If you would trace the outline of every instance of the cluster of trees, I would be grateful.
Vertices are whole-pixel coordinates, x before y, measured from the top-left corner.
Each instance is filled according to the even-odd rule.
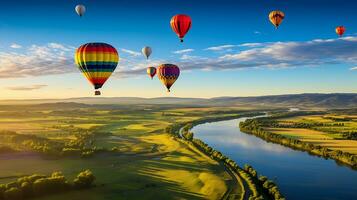
[[[335,111],[324,112],[316,111],[301,111],[299,112],[281,112],[275,113],[269,117],[260,120],[261,125],[265,127],[278,128],[305,128],[320,131],[326,132],[332,134],[337,134],[341,137],[345,139],[357,140],[357,130],[351,130],[349,127],[343,128],[340,127],[346,127],[344,122],[353,121],[353,118],[349,117],[345,117],[323,116],[324,119],[329,119],[334,121],[337,123],[310,122],[280,122],[276,120],[283,118],[299,116],[313,115],[322,114],[336,114]],[[351,114],[355,114],[355,112],[351,112]],[[344,115],[347,111],[344,111]]]
[[[189,130],[191,130],[193,126],[191,123],[186,124],[183,128],[182,126],[181,133],[182,137],[185,139],[189,141],[192,141],[193,137],[193,133]]]
[[[48,156],[52,156],[56,157],[63,156],[80,156],[85,158],[93,156],[97,152],[110,151],[96,146],[95,146],[94,142],[97,136],[98,137],[106,136],[112,133],[100,132],[94,129],[90,130],[81,129],[81,131],[78,129],[76,133],[74,134],[75,138],[66,142],[52,140],[34,135],[30,135],[18,134],[14,132],[5,131],[4,134],[0,134],[0,138],[2,142],[7,144],[7,146],[0,146],[0,152],[7,152],[11,151],[15,149],[25,151],[33,151],[41,153]]]
[[[251,166],[246,164],[244,167],[244,171],[250,174],[254,181],[256,183],[261,186],[264,190],[264,192],[266,192],[275,200],[279,200],[284,199],[283,195],[281,194],[277,185],[271,180],[270,180],[265,176],[258,176],[258,174],[256,170]]]
[[[266,114],[263,112],[258,112],[260,111],[254,112],[246,112],[242,111],[241,113],[237,114],[236,115],[237,111],[211,111],[213,112],[209,112],[208,117],[201,118],[193,121],[187,124],[188,123],[175,123],[168,126],[164,129],[164,133],[168,133],[174,136],[175,137],[179,138],[183,137],[180,134],[180,130],[183,132],[188,132],[192,127],[197,125],[200,124],[212,122],[225,120],[234,119],[242,117],[249,117]],[[223,116],[221,116],[217,115],[220,114],[227,114]]]
[[[342,123],[331,123],[313,122],[289,122],[291,121],[285,122],[280,122],[276,120],[269,120],[269,117],[268,119],[262,120],[262,125],[266,126],[264,127],[279,128],[305,128],[324,127],[336,127],[334,126],[342,127],[346,124]]]
[[[325,119],[329,119],[337,122],[344,122],[353,121],[353,118],[347,117],[338,117],[328,116],[324,116]]]
[[[197,148],[216,161],[221,162],[228,167],[233,171],[241,176],[247,183],[249,187],[253,193],[249,198],[249,200],[261,200],[266,198],[263,198],[267,196],[271,199],[278,200],[286,200],[281,194],[276,185],[271,180],[260,181],[258,178],[258,174],[250,165],[249,168],[243,169],[233,160],[221,153],[221,152],[214,149],[207,144],[201,140],[193,137],[195,135],[189,130],[194,126],[190,123],[183,126],[181,132],[183,139],[184,139],[191,143]],[[264,184],[268,181],[273,184]]]
[[[0,184],[0,200],[19,200],[42,196],[50,194],[58,193],[78,189],[83,189],[92,187],[95,177],[90,170],[86,170],[79,173],[75,179],[71,182],[66,179],[64,175],[60,172],[53,172],[51,176],[40,175],[34,174],[34,175],[22,177],[13,182],[5,184]]]
[[[312,154],[324,157],[325,158],[331,158],[344,163],[348,164],[353,167],[357,167],[357,156],[349,153],[338,150],[334,150],[323,147],[319,145],[315,145],[311,143],[304,142],[293,138],[289,138],[282,135],[270,132],[263,129],[263,125],[267,124],[268,120],[266,119],[260,119],[249,119],[239,124],[240,130],[249,134],[253,134],[266,140],[272,142],[284,145],[298,150],[306,151]]]

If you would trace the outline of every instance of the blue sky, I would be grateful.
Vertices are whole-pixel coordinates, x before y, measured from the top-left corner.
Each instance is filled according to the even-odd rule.
[[[357,92],[357,2],[352,0],[348,1],[326,0],[298,0],[292,1],[262,0],[224,0],[218,1],[204,0],[160,0],[154,1],[134,0],[116,1],[112,0],[90,1],[61,1],[35,0],[31,1],[16,1],[2,2],[0,16],[0,98],[61,98],[85,96],[93,96],[92,87],[84,78],[73,63],[74,49],[85,42],[108,42],[118,49],[121,59],[116,72],[105,85],[102,90],[103,96],[131,96],[154,97],[168,96],[189,97],[242,96],[312,92]],[[168,94],[158,80],[151,81],[145,74],[145,67],[149,65],[157,65],[161,63],[172,63],[180,66],[183,72],[172,89],[172,93]],[[185,38],[185,42],[181,44],[169,25],[170,17],[183,12],[191,16],[193,23],[190,31]],[[279,29],[275,30],[267,17],[268,13],[276,9],[281,10],[287,15]],[[146,45],[152,46],[153,52],[150,61],[146,61],[139,51]],[[76,15],[74,8],[78,3],[86,5],[87,11],[82,19]],[[344,38],[337,38],[334,29],[338,25],[345,25],[346,33]]]

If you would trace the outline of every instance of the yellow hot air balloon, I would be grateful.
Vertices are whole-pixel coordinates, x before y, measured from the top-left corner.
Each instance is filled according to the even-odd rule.
[[[274,11],[270,12],[269,17],[269,19],[271,22],[276,28],[277,29],[282,22],[285,17],[285,14],[281,11],[275,10],[277,11]]]

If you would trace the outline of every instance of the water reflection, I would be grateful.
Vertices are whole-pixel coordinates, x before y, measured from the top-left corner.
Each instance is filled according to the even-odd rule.
[[[329,199],[347,200],[357,199],[357,172],[347,167],[338,165],[332,160],[327,160],[314,156],[312,156],[307,153],[294,150],[277,144],[269,143],[257,137],[240,132],[238,126],[239,122],[247,118],[243,118],[238,120],[232,120],[205,124],[197,126],[192,130],[195,134],[195,136],[201,139],[208,144],[218,150],[235,160],[239,164],[249,163],[261,173],[272,179],[276,180],[279,186],[288,199],[304,200]]]

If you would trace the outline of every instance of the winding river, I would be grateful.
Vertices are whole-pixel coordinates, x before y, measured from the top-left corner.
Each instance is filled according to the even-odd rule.
[[[310,155],[308,153],[295,150],[277,144],[269,143],[257,137],[241,132],[238,126],[239,122],[243,121],[248,118],[242,118],[238,119],[209,123],[198,125],[192,129],[196,138],[199,138],[214,148],[220,151],[241,165],[247,163],[251,165],[260,173],[275,181],[278,185],[281,191],[288,200],[357,200],[357,171],[351,169],[345,166],[340,166],[334,161]]]

